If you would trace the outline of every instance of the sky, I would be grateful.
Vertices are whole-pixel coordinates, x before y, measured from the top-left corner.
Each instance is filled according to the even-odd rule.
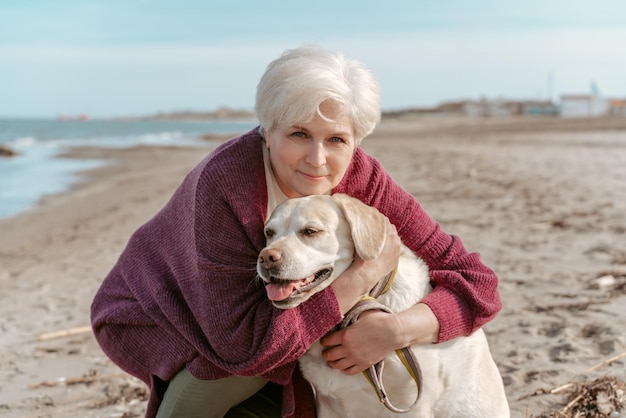
[[[376,0],[257,1],[252,0],[0,0],[0,118],[53,118],[63,114],[87,114],[92,117],[140,116],[173,111],[210,111],[222,107],[253,110],[256,86],[267,64],[287,49],[306,44],[315,44],[339,51],[366,64],[380,82],[384,110],[434,106],[445,101],[491,99],[556,99],[563,94],[587,94],[594,83],[604,97],[626,98],[626,1],[622,0]]]

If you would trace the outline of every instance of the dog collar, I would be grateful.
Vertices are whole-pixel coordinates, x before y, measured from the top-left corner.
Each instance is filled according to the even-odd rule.
[[[391,287],[395,278],[397,270],[397,265],[392,271],[375,285],[370,292],[369,296],[375,299],[381,295],[386,293]]]

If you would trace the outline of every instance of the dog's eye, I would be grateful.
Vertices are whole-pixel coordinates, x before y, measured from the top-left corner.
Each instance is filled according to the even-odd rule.
[[[312,236],[318,234],[320,231],[316,229],[311,228],[307,228],[302,230],[302,235],[308,236]]]
[[[275,235],[275,231],[271,229],[267,228],[269,229],[265,229],[264,234],[267,239],[268,239],[274,236]]]

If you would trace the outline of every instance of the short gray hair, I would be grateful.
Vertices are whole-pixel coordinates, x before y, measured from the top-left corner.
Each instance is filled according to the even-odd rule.
[[[263,129],[271,130],[277,127],[287,127],[299,123],[309,123],[317,113],[322,119],[331,120],[320,111],[321,104],[329,101],[344,114],[351,118],[357,143],[372,132],[381,119],[381,106],[380,91],[378,83],[372,74],[361,62],[346,58],[342,54],[314,46],[305,46],[285,51],[280,57],[269,64],[257,87],[255,111]]]

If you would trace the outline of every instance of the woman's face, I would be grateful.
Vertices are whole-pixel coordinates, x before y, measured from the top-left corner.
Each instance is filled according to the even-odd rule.
[[[286,128],[277,128],[265,133],[266,144],[269,150],[271,165],[279,186],[285,195],[290,198],[294,197],[327,193],[337,186],[343,177],[351,161],[356,145],[356,141],[350,118],[346,115],[342,116],[335,115],[327,106],[321,105],[321,111],[336,122],[328,122],[316,114],[313,120],[307,123],[302,123]]]

